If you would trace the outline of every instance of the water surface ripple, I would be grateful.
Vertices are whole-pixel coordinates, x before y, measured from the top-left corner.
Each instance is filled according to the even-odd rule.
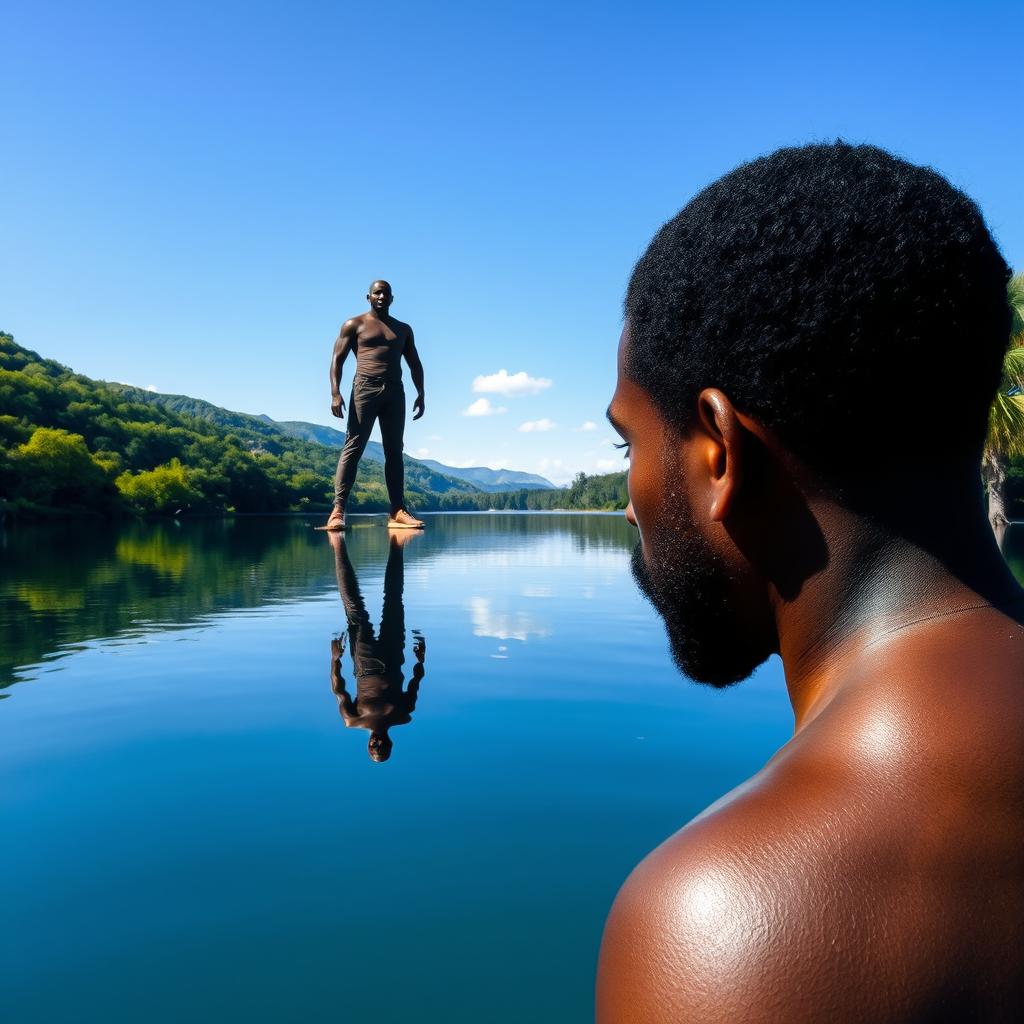
[[[306,520],[281,518],[135,525],[105,531],[23,527],[0,533],[0,707],[4,868],[0,894],[3,1019],[21,1022],[340,1021],[363,1022],[584,1022],[591,1019],[594,968],[603,919],[619,883],[643,854],[713,799],[755,770],[788,736],[791,720],[776,662],[741,687],[719,694],[680,680],[669,661],[662,628],[629,579],[628,560],[636,535],[620,515],[437,515],[401,546],[391,542],[380,518],[357,518],[343,544],[333,545]]]

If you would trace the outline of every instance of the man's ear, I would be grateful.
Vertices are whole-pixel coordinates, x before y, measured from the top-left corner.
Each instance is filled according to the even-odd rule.
[[[720,523],[735,511],[743,480],[746,431],[729,398],[717,388],[706,388],[698,396],[698,415],[705,438],[704,458],[711,495],[709,518]]]

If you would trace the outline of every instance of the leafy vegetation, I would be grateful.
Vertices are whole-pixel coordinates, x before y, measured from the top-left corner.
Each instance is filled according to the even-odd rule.
[[[1008,300],[1012,315],[1010,347],[1004,359],[1002,380],[989,414],[989,428],[983,455],[982,470],[989,496],[989,519],[998,538],[1003,541],[1011,512],[1007,503],[1015,497],[1022,497],[1021,479],[1024,474],[1024,271],[1013,276],[1008,285]]]
[[[522,489],[497,493],[477,493],[469,494],[450,492],[439,497],[436,509],[445,511],[506,510],[575,510],[608,511],[626,508],[628,498],[625,472],[593,476],[580,472],[568,488],[545,490]]]
[[[252,513],[326,510],[331,503],[338,449],[292,435],[263,417],[234,413],[194,398],[153,394],[127,385],[92,380],[17,344],[11,335],[0,333],[0,496],[20,511],[40,515],[49,511],[86,512],[107,516],[122,512],[159,515],[228,511]],[[411,506],[421,510],[551,509],[608,509],[625,507],[625,473],[598,478],[579,475],[570,488],[482,493],[472,483],[447,476],[414,460],[406,459],[406,490]],[[380,512],[389,508],[381,463],[363,459],[348,507],[355,512]]]
[[[0,496],[26,512],[58,509],[107,515],[122,511],[142,513],[319,511],[331,504],[337,450],[287,435],[258,417],[234,414],[197,400],[170,396],[172,407],[140,389],[92,380],[18,345],[8,333],[0,337]],[[472,485],[434,472],[409,460],[406,466],[408,495],[412,504],[423,509],[437,507],[437,498],[449,491],[474,493]],[[353,511],[386,511],[387,500],[381,463],[362,461],[350,505]]]

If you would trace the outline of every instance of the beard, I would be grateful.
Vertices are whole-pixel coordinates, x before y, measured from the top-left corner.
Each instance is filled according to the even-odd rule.
[[[682,673],[695,681],[721,689],[748,677],[771,653],[753,642],[753,630],[743,628],[736,599],[737,581],[725,561],[704,537],[692,527],[689,507],[674,494],[671,503],[671,518],[666,503],[658,512],[648,543],[651,564],[644,558],[642,545],[638,542],[631,559],[632,575],[638,587],[664,621],[673,659]]]

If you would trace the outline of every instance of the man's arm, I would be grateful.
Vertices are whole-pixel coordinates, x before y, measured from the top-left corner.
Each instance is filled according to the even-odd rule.
[[[413,645],[413,652],[416,658],[416,663],[413,667],[411,679],[406,691],[408,702],[408,710],[410,714],[414,711],[420,684],[425,674],[425,638],[414,631],[415,637]]]
[[[425,412],[424,385],[424,374],[422,364],[415,345],[413,330],[409,326],[409,334],[405,348],[404,355],[409,367],[412,379],[417,391],[417,396],[413,407],[414,413],[413,420],[419,419]]]
[[[350,351],[354,348],[358,326],[357,320],[353,318],[344,323],[335,342],[331,359],[329,375],[332,400],[331,406],[333,415],[339,418],[343,417],[345,413],[345,404],[340,391],[342,367]]]
[[[424,666],[418,662],[413,669],[410,681],[405,692],[406,704],[406,709],[410,715],[414,712],[418,695],[420,684],[425,674]]]
[[[330,676],[332,685],[332,691],[340,697],[345,692],[345,682],[341,675],[341,667],[340,663],[345,643],[343,636],[339,636],[331,640]]]
[[[330,670],[332,690],[338,701],[339,713],[347,726],[358,717],[358,711],[346,687],[345,682],[341,674],[341,657],[344,647],[344,637],[339,637],[331,640],[331,659]]]

